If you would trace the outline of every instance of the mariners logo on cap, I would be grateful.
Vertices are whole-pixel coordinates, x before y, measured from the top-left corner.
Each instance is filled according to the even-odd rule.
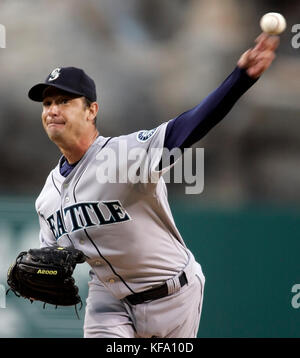
[[[58,68],[55,68],[51,73],[49,76],[48,81],[53,81],[58,78],[60,74],[60,70],[62,69]]]
[[[137,133],[137,140],[140,142],[146,142],[155,132],[157,128],[150,130],[142,130]]]

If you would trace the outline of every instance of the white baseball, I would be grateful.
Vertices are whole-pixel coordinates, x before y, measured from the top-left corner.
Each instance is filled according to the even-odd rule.
[[[271,12],[266,14],[261,18],[260,23],[260,24],[262,31],[271,35],[277,35],[282,33],[286,28],[286,22],[285,18],[279,13]]]

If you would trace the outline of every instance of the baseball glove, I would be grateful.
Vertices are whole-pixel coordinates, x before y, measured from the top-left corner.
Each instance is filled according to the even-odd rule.
[[[47,247],[39,249],[31,249],[27,252],[21,252],[17,257],[16,261],[10,266],[7,276],[7,282],[10,288],[17,296],[26,298],[32,301],[37,300],[50,304],[66,306],[75,305],[82,302],[78,292],[78,288],[72,275],[75,268],[76,264],[85,262],[86,257],[81,251],[74,248],[56,247]]]

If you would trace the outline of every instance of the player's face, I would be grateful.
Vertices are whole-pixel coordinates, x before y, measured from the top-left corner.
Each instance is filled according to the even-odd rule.
[[[90,113],[89,109],[85,106],[84,97],[77,97],[67,93],[59,92],[46,94],[44,98],[43,103],[42,120],[44,128],[51,140],[55,142],[71,144],[81,139],[91,127]]]

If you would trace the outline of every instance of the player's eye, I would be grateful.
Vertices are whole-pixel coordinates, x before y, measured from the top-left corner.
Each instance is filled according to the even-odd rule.
[[[66,104],[71,100],[68,98],[63,98],[61,101],[62,104]]]
[[[44,101],[43,104],[44,107],[49,107],[51,104],[51,102],[49,101]]]

